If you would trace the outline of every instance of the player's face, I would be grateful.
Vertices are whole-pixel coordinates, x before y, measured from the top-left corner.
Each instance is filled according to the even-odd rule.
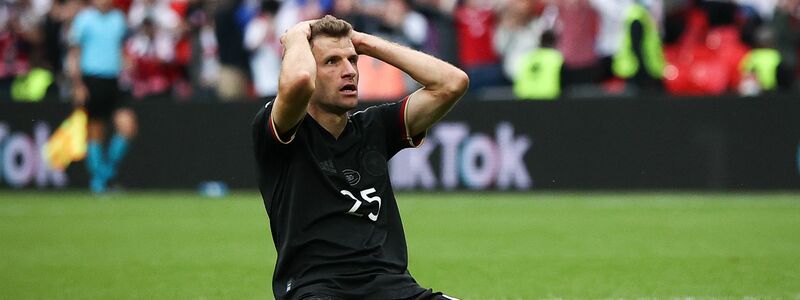
[[[99,10],[104,11],[110,10],[113,6],[113,4],[112,0],[93,0],[92,2]]]
[[[358,56],[349,37],[334,37],[320,36],[313,39],[312,52],[317,64],[316,85],[315,91],[311,98],[311,102],[333,113],[342,114],[356,107],[358,100],[358,75],[357,64]]]

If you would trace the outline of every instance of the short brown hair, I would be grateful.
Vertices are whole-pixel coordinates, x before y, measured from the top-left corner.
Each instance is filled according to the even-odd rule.
[[[339,19],[330,15],[326,15],[326,16],[318,20],[310,25],[311,30],[310,39],[311,40],[318,36],[339,37],[348,37],[353,27],[349,23],[341,19]]]

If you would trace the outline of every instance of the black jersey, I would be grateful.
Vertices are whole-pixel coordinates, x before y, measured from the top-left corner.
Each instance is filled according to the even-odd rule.
[[[407,271],[407,248],[399,212],[388,175],[387,160],[403,148],[418,146],[424,134],[410,138],[404,121],[407,98],[402,101],[374,106],[351,115],[342,134],[337,140],[308,114],[297,126],[292,136],[282,138],[276,133],[271,117],[272,101],[259,111],[253,122],[253,134],[259,179],[259,186],[269,218],[272,235],[278,255],[273,277],[273,291],[276,299],[295,299],[313,292],[348,299],[387,299],[406,298],[424,291]]]

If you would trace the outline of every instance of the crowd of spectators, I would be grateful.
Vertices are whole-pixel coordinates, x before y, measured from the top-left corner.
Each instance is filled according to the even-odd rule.
[[[578,97],[649,92],[676,95],[756,94],[774,91],[796,92],[800,35],[800,0],[249,0],[114,0],[114,4],[127,17],[128,33],[124,47],[124,69],[119,85],[136,100],[171,101],[246,101],[276,94],[281,50],[279,35],[298,21],[331,14],[349,21],[357,30],[371,33],[443,59],[464,69],[471,77],[470,98],[529,98],[515,86],[552,86],[558,93],[541,98]],[[71,85],[64,72],[70,26],[76,14],[92,3],[85,0],[0,0],[0,98],[33,101],[43,98],[69,100]],[[403,72],[367,56],[359,61],[361,98],[372,99],[395,99],[418,87]],[[542,49],[556,50],[540,57],[533,54]]]

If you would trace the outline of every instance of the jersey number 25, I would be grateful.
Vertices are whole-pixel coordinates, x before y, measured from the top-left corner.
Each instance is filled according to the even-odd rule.
[[[340,193],[349,197],[355,202],[351,209],[346,213],[352,214],[358,216],[363,216],[363,213],[359,213],[358,211],[361,207],[364,201],[367,201],[369,203],[377,202],[378,206],[377,212],[368,214],[368,218],[373,221],[377,221],[378,215],[380,211],[381,203],[381,197],[377,196],[370,195],[376,192],[376,188],[371,188],[360,191],[360,195],[363,201],[358,199],[348,190],[341,190]]]

